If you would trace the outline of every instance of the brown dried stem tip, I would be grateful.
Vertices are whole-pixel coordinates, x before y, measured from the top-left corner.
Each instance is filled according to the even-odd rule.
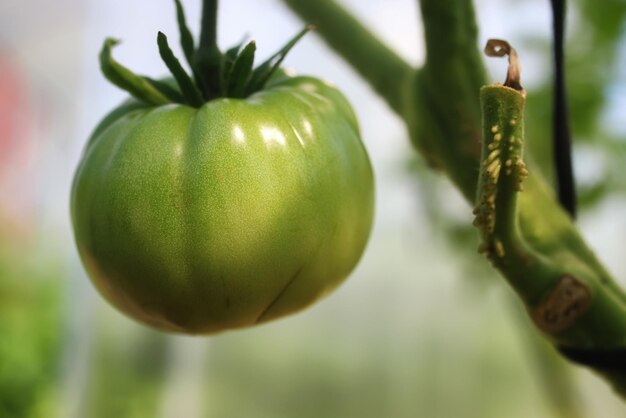
[[[506,41],[498,39],[489,39],[485,47],[484,52],[487,56],[494,57],[501,57],[508,54],[509,67],[508,65],[507,76],[504,85],[519,91],[524,92],[524,88],[522,87],[520,79],[521,67],[518,55],[515,49]]]

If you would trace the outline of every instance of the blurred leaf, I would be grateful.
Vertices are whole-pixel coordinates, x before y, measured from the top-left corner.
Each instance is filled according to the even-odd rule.
[[[26,418],[40,416],[42,403],[49,403],[49,393],[53,392],[57,382],[60,339],[60,300],[59,283],[53,265],[42,272],[17,261],[20,257],[0,257],[0,417],[13,418]]]

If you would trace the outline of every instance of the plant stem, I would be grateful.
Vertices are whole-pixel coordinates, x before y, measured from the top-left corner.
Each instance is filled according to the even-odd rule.
[[[387,103],[397,113],[401,113],[403,109],[402,101],[406,93],[404,88],[406,80],[414,71],[411,66],[385,45],[347,11],[332,0],[283,0],[287,5],[306,22],[316,24],[316,32],[352,66]]]
[[[489,177],[497,180],[491,187],[496,187],[493,230],[488,228],[481,232],[494,264],[522,299],[538,330],[570,358],[597,358],[594,353],[619,353],[626,345],[626,293],[612,278],[586,244],[569,216],[555,199],[540,172],[531,166],[532,175],[524,182],[524,193],[518,193],[519,180],[524,176],[523,164],[500,182],[495,161],[498,157],[502,175],[506,177],[507,159],[521,158],[522,129],[523,117],[524,96],[521,91],[500,85],[487,86],[478,94],[485,82],[484,66],[477,48],[477,32],[471,0],[420,0],[427,53],[427,63],[419,70],[413,70],[386,47],[350,15],[331,0],[283,0],[305,20],[317,23],[318,31],[332,48],[352,65],[406,123],[412,142],[431,166],[443,170],[470,203],[483,193],[488,204],[493,199],[481,191]],[[626,398],[626,367],[616,366],[608,370],[588,362],[588,366],[600,373]],[[513,149],[500,148],[500,156],[491,154],[489,147],[498,132],[490,131],[497,124],[504,141],[510,132],[519,138]],[[482,210],[481,228],[489,224],[487,205]],[[487,166],[481,167],[481,141],[484,127],[483,160]],[[486,116],[481,129],[481,115]],[[582,357],[577,350],[586,350]],[[486,108],[481,112],[481,101]]]
[[[221,95],[222,91],[221,69],[222,63],[222,55],[217,44],[217,26],[218,0],[203,0],[201,24],[201,30],[198,48],[196,52],[195,64],[202,79],[206,97],[216,97]]]
[[[572,163],[571,139],[564,70],[564,37],[566,0],[551,0],[553,16],[554,62],[553,109],[553,156],[556,173],[558,198],[564,209],[574,218],[576,217],[576,194]]]
[[[412,98],[407,102],[413,107],[406,110],[405,120],[411,132],[411,139],[426,157],[431,164],[444,170],[458,187],[468,201],[473,202],[477,183],[477,163],[480,157],[480,142],[481,136],[478,92],[486,80],[481,57],[476,47],[478,32],[474,19],[474,12],[471,0],[419,0],[423,21],[427,60],[424,66],[420,69]]]
[[[199,44],[200,49],[212,50],[217,48],[217,24],[218,0],[203,0],[203,4],[201,22],[201,30]]]

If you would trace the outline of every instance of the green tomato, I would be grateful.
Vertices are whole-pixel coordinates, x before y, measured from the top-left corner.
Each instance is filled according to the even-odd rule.
[[[81,259],[96,288],[108,301],[133,318],[162,330],[206,334],[264,322],[302,309],[338,286],[355,267],[366,245],[373,218],[374,190],[372,168],[360,138],[356,119],[346,99],[336,89],[319,80],[308,77],[281,78],[246,99],[214,99],[197,108],[176,104],[149,107],[132,101],[113,111],[98,127],[88,143],[75,176],[71,200],[72,223]]]

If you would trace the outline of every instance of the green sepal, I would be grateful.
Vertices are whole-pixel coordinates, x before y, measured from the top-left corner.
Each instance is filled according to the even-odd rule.
[[[172,74],[179,88],[152,78],[135,74],[112,58],[111,49],[120,42],[111,38],[106,39],[100,54],[100,61],[102,72],[109,81],[128,92],[137,99],[149,105],[165,104],[174,102],[199,107],[207,101],[221,96],[242,98],[262,89],[278,69],[289,51],[314,26],[310,25],[301,31],[282,48],[254,70],[254,59],[256,48],[254,42],[250,42],[243,48],[244,41],[222,54],[216,44],[215,22],[218,3],[214,0],[205,0],[202,19],[203,29],[200,38],[200,43],[197,48],[190,30],[187,25],[181,0],[175,0],[177,18],[180,34],[180,41],[186,60],[190,65],[193,77],[189,75],[171,49],[166,36],[162,32],[158,32],[157,41],[161,57]]]
[[[226,96],[238,98],[242,97],[251,78],[256,50],[256,45],[254,41],[250,41],[243,50],[236,58],[233,64],[230,72],[227,76],[226,87]]]
[[[184,12],[182,5],[179,0],[175,0],[176,6],[177,19],[180,33],[180,38],[181,46],[183,50],[184,54],[189,65],[192,66],[194,61],[195,47],[193,37],[186,23]]]
[[[121,42],[112,38],[106,38],[99,56],[101,70],[106,78],[115,85],[131,94],[135,98],[145,103],[152,105],[166,104],[170,102],[167,96],[162,93],[157,87],[143,77],[137,75],[113,59],[112,54],[112,48]]]
[[[144,75],[142,78],[150,83],[165,96],[172,102],[184,104],[185,100],[181,93],[175,87],[168,83],[160,80],[153,79]]]
[[[253,71],[252,76],[244,95],[246,96],[262,89],[275,71],[277,70],[287,54],[296,43],[310,30],[315,27],[312,25],[308,25],[293,38],[282,48],[258,67]]]
[[[205,99],[209,98],[204,94],[203,82],[201,76],[194,65],[195,61],[195,45],[192,33],[187,25],[183,7],[180,0],[175,0],[176,6],[177,19],[180,33],[180,38],[181,46],[185,56],[186,60],[192,71],[194,80],[202,94]]]
[[[230,48],[225,52],[223,60],[223,65],[222,70],[223,74],[224,90],[226,90],[229,75],[232,69],[233,64],[239,55],[248,37],[249,36],[245,36],[243,40],[236,45]]]
[[[204,102],[202,95],[193,81],[185,71],[177,58],[176,58],[168,44],[167,38],[163,33],[159,31],[157,37],[157,41],[161,57],[179,85],[180,90],[187,104],[196,107],[200,107]]]

